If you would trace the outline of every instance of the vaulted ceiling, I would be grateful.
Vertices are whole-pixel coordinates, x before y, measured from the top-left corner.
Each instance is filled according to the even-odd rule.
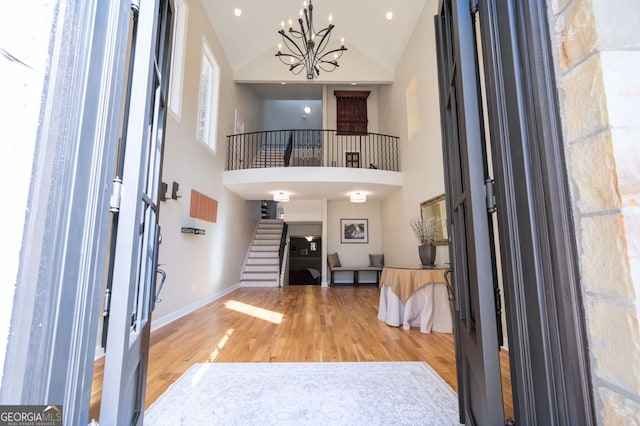
[[[294,75],[275,55],[281,37],[278,33],[284,20],[287,29],[289,19],[293,19],[295,24],[303,5],[301,0],[201,0],[219,41],[231,66],[235,82],[250,83],[263,99],[322,99],[322,84],[348,85],[355,84],[370,86],[393,83],[396,68],[426,4],[437,0],[313,0],[315,28],[319,30],[328,24],[328,16],[332,15],[334,26],[331,45],[338,48],[341,36],[345,38],[345,45],[348,50],[339,61],[339,68],[333,72],[321,72],[319,79],[308,82],[304,73]],[[382,199],[398,186],[351,180],[340,181],[339,185],[318,181],[301,183],[292,181],[274,182],[266,178],[259,184],[253,179],[248,183],[234,183],[233,190],[246,199],[270,199],[274,190],[287,192],[295,199],[322,199],[341,200],[348,199],[349,192],[362,191],[371,199]],[[241,16],[235,16],[235,8],[241,9]],[[385,16],[392,11],[393,17],[390,21]]]
[[[426,2],[435,0],[314,0],[315,29],[324,28],[328,23],[328,16],[332,14],[334,27],[331,45],[337,47],[341,36],[345,38],[345,45],[348,50],[340,61],[340,67],[332,73],[323,72],[313,83],[350,84],[387,84],[392,82],[396,66]],[[307,82],[304,73],[294,75],[275,56],[281,37],[277,33],[283,20],[288,28],[288,20],[293,18],[294,26],[303,6],[301,0],[202,0],[203,4],[234,73],[234,79],[239,82],[258,83],[258,90],[263,92],[263,97],[269,97],[268,93],[278,93],[281,98],[288,91],[280,83],[296,83],[296,97],[305,92],[316,93],[319,88]],[[240,17],[233,14],[236,7],[242,11]],[[393,12],[393,20],[386,19],[387,12]],[[303,82],[308,88],[300,87]]]

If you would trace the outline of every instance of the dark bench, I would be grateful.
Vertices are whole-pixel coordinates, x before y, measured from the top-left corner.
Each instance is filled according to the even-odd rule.
[[[353,272],[353,285],[358,286],[359,284],[359,272],[368,271],[376,271],[376,280],[375,284],[379,285],[380,276],[383,268],[375,266],[335,266],[331,267],[330,265],[330,285],[334,285],[334,272]]]

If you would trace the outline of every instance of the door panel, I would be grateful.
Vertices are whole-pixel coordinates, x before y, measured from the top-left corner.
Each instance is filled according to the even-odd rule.
[[[595,424],[595,415],[590,375],[577,254],[564,155],[566,144],[562,139],[560,115],[556,97],[557,88],[549,23],[547,1],[508,0],[499,2],[477,1],[487,91],[488,117],[493,148],[491,154],[495,172],[501,266],[504,284],[514,407],[517,422],[522,425]]]
[[[498,343],[494,291],[496,284],[492,242],[493,234],[485,196],[485,182],[488,177],[482,113],[479,97],[480,93],[477,52],[469,0],[446,0],[441,2],[439,14],[436,18],[442,124],[448,214],[450,231],[450,255],[455,296],[456,349],[461,423],[470,424],[495,425],[504,423],[503,408],[498,352]]]
[[[167,83],[168,77],[167,69],[172,15],[168,0],[159,0],[132,7],[133,15],[130,41],[132,55],[129,79],[131,84],[126,94],[120,160],[115,181],[121,181],[121,197],[116,196],[113,209],[116,216],[113,229],[112,264],[109,287],[111,291],[110,308],[100,422],[108,425],[142,424],[143,417],[151,315],[155,286],[160,229],[158,222],[159,185],[161,176]]]

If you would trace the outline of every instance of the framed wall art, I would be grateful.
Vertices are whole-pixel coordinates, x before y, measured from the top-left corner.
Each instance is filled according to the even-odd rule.
[[[340,221],[341,243],[368,243],[368,219],[341,219]]]

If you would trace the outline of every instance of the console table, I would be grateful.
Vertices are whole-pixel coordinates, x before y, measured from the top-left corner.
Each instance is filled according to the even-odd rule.
[[[413,266],[385,266],[380,277],[380,297],[378,315],[378,319],[392,326],[398,326],[402,325],[405,330],[411,327],[419,327],[422,333],[438,332],[453,333],[453,324],[450,304],[444,275],[446,268],[435,268],[429,269]]]

